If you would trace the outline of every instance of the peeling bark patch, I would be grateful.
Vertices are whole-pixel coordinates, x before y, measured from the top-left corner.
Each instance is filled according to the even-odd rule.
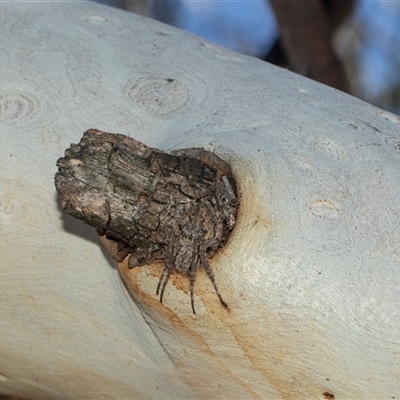
[[[179,150],[168,154],[152,148],[124,135],[107,133],[94,129],[85,132],[79,144],[72,144],[65,152],[65,156],[57,160],[58,172],[54,180],[62,210],[96,228],[100,234],[110,239],[106,249],[116,261],[120,262],[129,254],[128,266],[132,268],[150,263],[155,260],[165,261],[156,292],[162,301],[166,285],[173,271],[189,277],[191,304],[194,313],[194,286],[197,269],[203,267],[222,305],[228,307],[218,290],[212,269],[208,261],[226,242],[236,222],[236,214],[239,203],[235,191],[235,184],[229,165],[214,154],[201,149],[191,149]]]

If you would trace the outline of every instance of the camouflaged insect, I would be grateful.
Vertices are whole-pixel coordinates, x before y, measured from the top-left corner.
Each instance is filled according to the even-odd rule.
[[[191,306],[194,314],[194,287],[197,270],[203,266],[222,305],[228,307],[218,289],[208,260],[225,244],[236,221],[236,214],[239,202],[235,193],[235,184],[228,164],[212,153],[201,149],[188,149],[175,151],[170,154],[157,150],[124,135],[107,133],[94,129],[85,132],[79,144],[73,144],[57,162],[59,169],[55,181],[62,210],[96,228],[100,234],[118,242],[118,252],[112,256],[119,262],[129,254],[129,268],[149,264],[155,260],[164,260],[164,265],[156,292],[162,301],[167,283],[173,271],[189,277],[190,285]]]

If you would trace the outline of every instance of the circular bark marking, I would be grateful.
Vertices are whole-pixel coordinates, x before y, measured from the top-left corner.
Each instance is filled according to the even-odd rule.
[[[139,78],[133,86],[128,89],[128,96],[131,100],[136,102],[139,106],[158,116],[166,116],[176,112],[185,107],[188,103],[191,96],[188,87],[183,83],[171,78],[157,77],[151,77]]]
[[[316,200],[318,201],[314,201],[310,206],[310,209],[313,215],[320,218],[327,219],[331,220],[337,218],[338,214],[338,209],[330,202],[326,200]]]
[[[345,148],[341,145],[327,138],[315,138],[312,143],[314,147],[317,151],[323,152],[327,156],[331,158],[331,159],[342,160],[347,158],[347,152]]]
[[[92,24],[96,25],[101,24],[108,21],[107,18],[104,17],[99,15],[94,15],[86,18],[86,21]]]
[[[304,204],[304,208],[300,209],[298,214],[300,231],[298,235],[304,239],[312,248],[324,251],[331,254],[336,254],[344,249],[349,249],[353,247],[354,243],[354,237],[352,233],[354,207],[351,202],[351,198],[347,192],[346,188],[331,182],[329,187],[323,187],[322,189],[318,183],[315,187],[309,186],[308,190],[311,191],[305,200]]]
[[[3,218],[7,219],[11,219],[12,217],[12,215],[15,211],[15,206],[11,200],[9,199],[1,199],[0,197],[0,216],[1,214]]]
[[[386,112],[379,112],[378,115],[383,118],[389,121],[396,123],[400,123],[400,118],[397,116],[393,114]]]
[[[25,196],[20,197],[11,191],[12,189],[6,186],[4,189],[4,193],[0,195],[0,224],[2,231],[3,235],[7,235],[8,231],[14,229],[14,224],[24,223],[29,224],[30,216],[28,212],[27,200]]]
[[[36,106],[36,101],[27,95],[19,93],[11,93],[0,96],[0,121],[5,123],[12,124],[21,122],[23,120],[31,118],[32,115],[37,107]]]

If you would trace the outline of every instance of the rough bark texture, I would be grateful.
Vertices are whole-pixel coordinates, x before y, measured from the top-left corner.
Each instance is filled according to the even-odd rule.
[[[236,210],[239,204],[235,194],[235,186],[229,166],[215,155],[202,149],[186,149],[167,154],[121,134],[112,134],[93,129],[85,132],[78,146],[73,144],[57,162],[59,169],[55,181],[62,210],[96,228],[101,235],[105,235],[117,242],[116,250],[110,252],[118,262],[130,254],[129,267],[148,264],[157,259],[165,260],[165,266],[157,288],[161,301],[166,284],[173,270],[190,277],[192,307],[194,313],[193,288],[197,269],[203,266],[212,282],[222,305],[227,306],[219,293],[208,261],[226,241],[235,223]]]

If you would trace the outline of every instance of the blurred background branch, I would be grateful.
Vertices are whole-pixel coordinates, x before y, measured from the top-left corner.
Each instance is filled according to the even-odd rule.
[[[395,113],[400,114],[400,8],[400,2],[353,0],[322,0],[292,1],[284,0],[234,1],[212,0],[207,1],[185,0],[96,0],[102,3],[117,7],[149,17],[194,33],[216,43],[289,69],[343,91],[348,92],[370,103]]]

